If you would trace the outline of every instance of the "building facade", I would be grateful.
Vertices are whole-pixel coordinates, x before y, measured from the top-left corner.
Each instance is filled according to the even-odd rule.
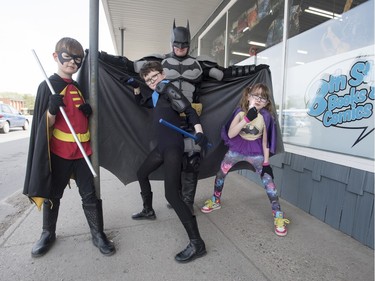
[[[0,98],[0,103],[8,104],[12,106],[18,110],[20,112],[24,112],[25,104],[26,103],[22,100],[17,100],[10,98]]]
[[[221,65],[225,66],[247,64],[269,64],[272,75],[273,93],[283,134],[283,139],[286,152],[271,158],[276,182],[281,197],[319,219],[368,246],[374,249],[374,30],[374,1],[335,0],[303,1],[285,0],[230,0],[224,1],[192,40],[192,55],[209,54]],[[253,179],[253,173],[246,171],[239,171],[245,176]]]

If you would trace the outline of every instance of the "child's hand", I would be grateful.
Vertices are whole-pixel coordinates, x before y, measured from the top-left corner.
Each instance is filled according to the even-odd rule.
[[[131,78],[127,80],[126,83],[135,89],[140,87],[139,83],[133,78]]]
[[[258,114],[257,110],[255,106],[254,106],[252,107],[251,107],[244,118],[247,123],[249,123],[256,118]]]
[[[208,142],[209,142],[207,137],[204,134],[200,132],[199,131],[196,135],[195,145],[196,144],[202,147],[203,147],[207,146]]]
[[[201,148],[202,157],[205,157],[208,148],[210,144],[208,139],[203,133],[199,132],[195,135],[196,137],[195,144],[199,145]]]
[[[139,83],[132,77],[131,78],[125,77],[121,77],[120,80],[121,83],[126,86],[130,86],[135,89],[140,87]]]
[[[83,112],[84,115],[88,117],[92,114],[92,110],[91,106],[87,103],[83,103],[85,104],[81,104],[78,108],[79,110]]]
[[[55,115],[59,112],[59,108],[60,106],[65,107],[65,105],[63,101],[63,96],[59,94],[51,94],[49,98],[49,106],[48,110],[51,115]]]
[[[261,177],[263,177],[265,173],[269,174],[272,178],[273,180],[274,178],[273,171],[270,165],[268,164],[263,164],[262,172],[261,173]]]

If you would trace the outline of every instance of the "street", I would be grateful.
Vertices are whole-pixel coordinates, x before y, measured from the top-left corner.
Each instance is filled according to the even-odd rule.
[[[27,208],[31,206],[29,200],[22,193],[24,181],[28,150],[30,130],[24,131],[20,128],[13,129],[7,134],[0,134],[0,205],[0,237],[7,229]]]
[[[0,152],[1,156],[0,161],[0,201],[17,191],[22,189],[25,172],[27,157],[29,138],[22,138],[16,140],[5,142],[0,144]],[[11,134],[12,132],[8,133]]]

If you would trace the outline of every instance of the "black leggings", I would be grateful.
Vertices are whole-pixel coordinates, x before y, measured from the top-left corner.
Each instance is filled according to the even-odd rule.
[[[147,157],[138,170],[137,173],[138,180],[140,185],[142,194],[147,195],[151,193],[151,187],[149,179],[149,175],[163,164],[164,164],[164,176],[165,198],[173,208],[182,223],[188,222],[192,220],[192,215],[189,209],[180,197],[181,183],[181,171],[183,150],[179,147],[171,147],[165,148],[162,153],[157,146]]]
[[[52,182],[52,191],[51,198],[58,199],[62,199],[64,191],[72,175],[76,183],[77,184],[82,201],[83,204],[89,204],[96,203],[97,199],[93,180],[93,176],[84,158],[79,159],[75,160],[68,160],[51,153]]]

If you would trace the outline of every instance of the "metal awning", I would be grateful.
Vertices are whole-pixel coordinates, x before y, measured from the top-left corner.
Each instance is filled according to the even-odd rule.
[[[196,0],[178,0],[180,1],[166,0],[153,1],[147,0],[101,0],[109,27],[116,54],[121,55],[122,46],[121,41],[121,30],[123,30],[123,44],[124,55],[130,59],[135,60],[151,54],[163,54],[171,51],[170,42],[171,32],[175,18],[177,26],[186,26],[187,19],[189,20],[191,36],[193,37],[213,13],[223,0],[206,0],[202,1]]]

